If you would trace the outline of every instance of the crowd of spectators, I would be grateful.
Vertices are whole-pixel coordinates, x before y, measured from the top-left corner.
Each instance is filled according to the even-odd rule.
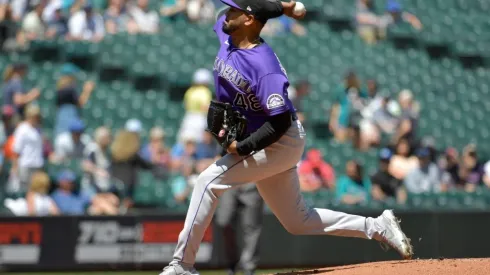
[[[400,2],[396,0],[388,0],[383,13],[378,15],[374,0],[357,0],[354,22],[358,33],[365,42],[369,44],[374,44],[378,41],[386,38],[388,30],[394,26],[408,24],[416,30],[421,30],[423,26],[419,19],[414,15],[404,10]]]
[[[433,138],[419,135],[417,131],[421,108],[412,91],[405,89],[399,92],[397,96],[392,96],[384,90],[379,88],[375,80],[369,78],[364,84],[354,71],[349,71],[335,92],[335,99],[329,115],[328,131],[332,133],[333,142],[353,147],[361,152],[377,149],[379,163],[376,171],[366,172],[363,163],[351,158],[346,164],[344,171],[336,171],[328,162],[328,152],[324,157],[318,148],[307,152],[298,167],[302,192],[315,192],[321,190],[329,190],[335,193],[335,200],[340,203],[353,204],[391,200],[400,204],[405,204],[409,194],[440,193],[455,190],[465,192],[473,192],[480,188],[490,188],[490,161],[486,162],[479,158],[476,144],[469,144],[460,151],[452,147],[439,151]]]
[[[194,74],[192,84],[185,93],[183,103],[185,110],[175,144],[165,144],[166,134],[160,125],[147,130],[137,118],[128,119],[122,129],[111,129],[102,125],[89,134],[84,119],[83,108],[96,88],[94,82],[86,81],[78,93],[77,68],[69,63],[61,67],[55,100],[56,114],[51,139],[45,134],[40,106],[35,102],[41,91],[36,88],[29,90],[24,87],[23,77],[29,68],[24,64],[13,64],[4,71],[2,118],[0,132],[2,147],[2,188],[9,198],[3,204],[15,215],[89,214],[96,215],[111,215],[124,213],[135,206],[134,191],[139,184],[140,173],[148,173],[171,194],[174,205],[186,205],[197,176],[221,155],[222,150],[206,129],[206,113],[211,96],[212,76],[210,70],[198,69]],[[360,151],[377,150],[379,162],[377,171],[367,171],[362,162],[352,159],[345,163],[345,171],[333,168],[328,162],[328,155],[323,155],[321,149],[311,148],[297,166],[301,190],[306,193],[329,190],[340,204],[354,204],[391,200],[398,203],[405,203],[409,194],[438,193],[453,190],[475,191],[479,186],[490,186],[490,162],[484,163],[478,156],[477,147],[471,143],[460,152],[455,147],[438,152],[432,139],[418,136],[417,130],[421,107],[412,92],[405,89],[393,98],[372,79],[363,82],[354,71],[349,71],[338,88],[325,131],[332,131],[332,142],[352,146]],[[300,80],[289,87],[288,95],[297,107],[300,120],[309,126],[308,119],[301,101],[309,95],[311,86],[307,80]]]
[[[11,1],[0,1],[0,23],[9,22],[4,26],[9,29],[2,33],[1,41],[8,40],[4,44],[5,48],[12,50],[25,48],[33,40],[47,40],[54,39],[79,40],[99,42],[107,35],[120,33],[135,34],[139,33],[150,34],[157,33],[160,29],[164,29],[167,22],[178,20],[185,20],[196,23],[209,23],[215,20],[216,7],[222,4],[217,0],[163,0],[160,5],[150,5],[150,0],[35,0],[31,1],[23,0],[15,0]]]
[[[56,87],[57,92],[53,102],[56,109],[52,129],[47,129],[37,99],[41,92],[38,88],[26,89],[23,79],[29,69],[26,64],[19,63],[8,66],[4,72],[4,80],[1,86],[3,95],[2,116],[0,127],[1,156],[2,164],[1,175],[4,179],[0,186],[1,193],[9,198],[2,204],[16,215],[90,214],[97,215],[112,215],[125,212],[135,206],[133,200],[135,187],[139,184],[139,174],[146,171],[167,188],[172,195],[176,205],[185,205],[192,190],[192,183],[200,172],[207,168],[222,152],[210,133],[205,131],[207,107],[212,97],[210,87],[212,80],[211,71],[201,68],[195,72],[192,84],[184,95],[186,114],[182,120],[176,144],[169,146],[165,143],[166,133],[160,125],[147,130],[137,118],[128,119],[122,129],[111,129],[102,125],[88,133],[83,108],[97,88],[93,81],[86,81],[79,90],[78,77],[79,68],[72,64],[65,64],[61,66]],[[141,137],[148,136],[147,140]]]
[[[215,19],[217,8],[223,6],[219,0],[164,0],[155,5],[149,0],[15,0],[11,1],[0,1],[0,42],[5,50],[15,50],[27,48],[31,40],[44,40],[63,39],[69,41],[86,41],[99,42],[107,35],[123,33],[130,35],[139,33],[146,34],[154,34],[165,29],[165,25],[175,21],[182,20],[198,24],[203,23],[213,23]],[[306,29],[302,25],[286,16],[270,20],[263,32],[264,36],[278,36],[290,33],[300,36],[306,35]]]
[[[349,71],[346,75],[344,81],[333,91],[335,98],[330,113],[328,126],[337,141],[342,142],[352,141],[354,147],[360,150],[367,150],[374,146],[378,146],[383,139],[388,139],[395,144],[403,138],[408,139],[413,142],[416,136],[417,123],[420,111],[420,105],[414,98],[412,91],[405,89],[400,92],[396,98],[388,94],[380,94],[377,83],[374,79],[368,79],[364,85],[354,71]]]

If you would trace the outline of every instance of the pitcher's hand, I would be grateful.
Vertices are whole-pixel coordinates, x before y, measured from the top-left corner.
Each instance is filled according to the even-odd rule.
[[[283,9],[284,11],[284,15],[293,18],[297,20],[300,20],[304,18],[306,14],[306,12],[299,16],[294,14],[294,8],[296,4],[296,1],[292,1],[288,2],[282,2]]]

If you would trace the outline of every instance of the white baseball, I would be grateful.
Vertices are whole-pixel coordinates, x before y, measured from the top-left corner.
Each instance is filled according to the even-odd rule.
[[[299,2],[296,2],[295,6],[293,11],[294,15],[298,16],[302,16],[305,12],[306,14],[306,9],[303,3]]]

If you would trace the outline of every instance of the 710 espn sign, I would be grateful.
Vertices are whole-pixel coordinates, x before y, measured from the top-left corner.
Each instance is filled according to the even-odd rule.
[[[180,231],[183,227],[183,221],[146,221],[129,224],[116,220],[107,220],[103,221],[91,220],[83,220],[79,222],[79,232],[77,246],[75,250],[75,262],[80,263],[160,263],[172,260],[174,248],[175,248]],[[211,259],[212,253],[212,232],[210,228],[206,233],[201,246],[197,255],[196,262],[207,262]]]

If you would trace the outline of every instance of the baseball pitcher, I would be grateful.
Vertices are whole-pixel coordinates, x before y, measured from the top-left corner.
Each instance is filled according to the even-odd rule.
[[[216,92],[216,101],[211,102],[208,114],[208,129],[229,153],[208,167],[199,177],[193,192],[184,227],[180,234],[173,260],[160,275],[187,275],[200,274],[194,269],[195,258],[204,233],[211,221],[217,206],[219,198],[223,193],[241,183],[255,182],[258,190],[265,202],[288,232],[299,235],[315,235],[324,234],[347,237],[373,239],[396,250],[404,258],[409,259],[412,255],[412,248],[409,240],[402,231],[396,218],[391,210],[386,210],[376,218],[359,216],[323,209],[307,207],[300,192],[296,167],[303,153],[305,142],[305,132],[296,115],[295,110],[287,95],[287,90],[289,83],[287,74],[271,47],[260,36],[261,30],[268,19],[286,15],[300,20],[305,14],[297,15],[294,11],[296,2],[282,2],[278,0],[220,0],[229,7],[218,19],[214,29],[221,45],[214,63],[214,73]]]

